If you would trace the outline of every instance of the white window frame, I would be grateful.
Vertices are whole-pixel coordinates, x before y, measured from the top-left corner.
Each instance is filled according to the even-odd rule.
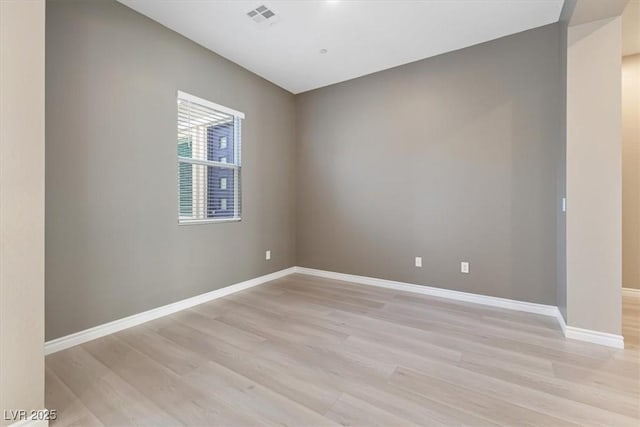
[[[178,171],[180,164],[196,164],[224,168],[233,170],[234,184],[234,207],[233,205],[234,216],[230,218],[214,218],[192,219],[185,219],[180,217],[179,196],[178,199],[178,225],[189,225],[228,222],[238,222],[242,220],[240,209],[241,204],[240,197],[241,154],[241,122],[245,117],[244,113],[212,102],[181,91],[177,91],[177,101],[188,101],[233,116],[234,124],[234,152],[235,162],[233,163],[203,160],[177,156]],[[178,196],[180,193],[180,184],[178,181]]]

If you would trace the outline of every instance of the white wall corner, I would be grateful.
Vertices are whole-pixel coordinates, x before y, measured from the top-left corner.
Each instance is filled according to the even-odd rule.
[[[556,307],[556,314],[555,316],[562,331],[564,336],[566,337],[566,331],[567,327],[566,322],[562,313],[559,308]]]

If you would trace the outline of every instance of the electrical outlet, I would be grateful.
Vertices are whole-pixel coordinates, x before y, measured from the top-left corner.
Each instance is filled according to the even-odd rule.
[[[270,250],[266,250],[265,254],[265,258],[266,260],[270,260],[271,258],[271,252]]]
[[[468,274],[469,272],[469,262],[464,262],[463,260],[460,265],[461,273]]]
[[[415,266],[418,267],[422,267],[422,257],[415,257]]]

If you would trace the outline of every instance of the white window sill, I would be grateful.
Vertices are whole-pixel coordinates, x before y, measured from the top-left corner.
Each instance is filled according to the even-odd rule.
[[[182,226],[183,225],[191,225],[210,224],[214,223],[235,222],[240,222],[242,218],[220,218],[218,219],[214,219],[192,220],[179,220],[178,225]]]

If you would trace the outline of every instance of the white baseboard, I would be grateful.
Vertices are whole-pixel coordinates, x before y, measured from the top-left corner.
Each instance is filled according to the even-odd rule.
[[[308,268],[302,267],[296,267],[294,272],[308,275],[392,289],[416,293],[484,305],[518,311],[538,314],[556,318],[564,336],[568,338],[616,348],[624,348],[624,341],[622,336],[613,334],[579,328],[567,325],[558,307],[553,306],[469,293],[388,280]]]
[[[75,333],[45,342],[44,349],[45,355],[51,354],[131,327],[198,305],[234,293],[292,274],[296,271],[296,267],[292,267],[287,269],[282,270],[222,288],[173,303],[133,315]]]
[[[640,298],[640,289],[628,288],[623,287],[622,290],[622,295],[624,296],[628,296],[633,297]]]
[[[476,294],[408,283],[395,281],[320,270],[302,267],[295,267],[297,273],[338,280],[416,293],[478,304],[495,307],[538,314],[555,317],[558,310],[555,306],[526,302],[490,296]]]
[[[567,336],[567,326],[565,320],[565,319],[559,308],[556,307],[556,316],[555,316],[565,337]]]
[[[596,331],[570,326],[566,326],[565,335],[566,338],[583,341],[615,348],[620,349],[624,349],[624,340],[623,336],[619,335]]]
[[[616,348],[624,348],[623,336],[578,328],[566,325],[565,320],[556,306],[547,305],[520,301],[502,298],[388,280],[308,268],[304,267],[292,267],[252,279],[130,316],[46,342],[44,346],[45,355],[54,353],[158,318],[219,298],[295,273],[410,292],[506,309],[543,315],[556,318],[566,338],[584,341]]]

